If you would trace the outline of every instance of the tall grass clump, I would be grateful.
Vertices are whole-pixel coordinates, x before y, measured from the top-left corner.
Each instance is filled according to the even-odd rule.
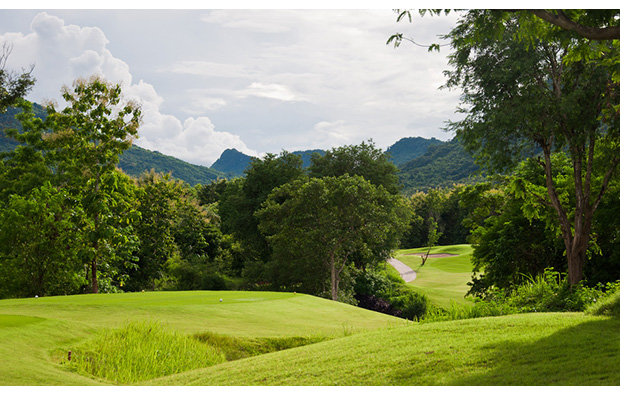
[[[530,276],[528,281],[518,286],[500,301],[513,307],[519,312],[546,312],[583,311],[606,295],[614,292],[620,284],[616,283],[611,283],[604,285],[600,284],[595,287],[589,287],[582,284],[578,284],[572,287],[568,283],[567,276],[548,268],[542,274],[535,277]]]
[[[150,379],[212,365],[226,361],[225,356],[214,348],[187,335],[178,333],[169,329],[158,323],[130,323],[119,329],[105,331],[82,347],[72,350],[72,358],[68,366],[79,373],[90,375],[120,384],[131,384]]]

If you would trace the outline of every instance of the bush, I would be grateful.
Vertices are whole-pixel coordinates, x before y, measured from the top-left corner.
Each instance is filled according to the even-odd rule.
[[[392,294],[388,296],[388,300],[396,313],[394,315],[412,320],[421,320],[425,315],[431,304],[427,296],[416,292],[404,286],[401,286],[395,290]]]
[[[548,268],[543,273],[516,287],[512,292],[508,294],[504,303],[511,305],[521,312],[549,312],[572,311],[583,311],[590,305],[602,297],[605,293],[604,287],[587,287],[581,284],[576,285],[571,289],[566,276]]]
[[[356,295],[356,299],[358,300],[358,307],[378,312],[395,316],[401,312],[395,310],[388,300],[375,295],[362,294],[360,295]]]
[[[420,320],[426,313],[431,304],[428,298],[424,295],[418,293],[407,287],[400,276],[396,279],[391,276],[389,271],[377,270],[367,270],[358,273],[355,279],[354,289],[357,302],[357,306],[382,313],[412,320]]]
[[[355,277],[354,291],[356,295],[383,295],[389,292],[392,287],[392,283],[385,273],[375,270],[366,270],[364,271],[360,271]]]
[[[609,316],[616,317],[620,317],[620,282],[617,282],[607,285],[608,291],[605,296],[601,298],[586,309],[586,313],[594,315]]]
[[[179,290],[225,290],[234,288],[232,282],[224,275],[213,270],[205,260],[197,259],[185,260],[176,256],[176,260],[172,261],[172,272],[175,279],[175,287]]]

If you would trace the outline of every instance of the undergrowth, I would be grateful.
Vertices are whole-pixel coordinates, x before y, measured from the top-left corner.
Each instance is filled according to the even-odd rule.
[[[494,289],[488,292],[485,298],[475,298],[473,305],[454,303],[447,310],[436,307],[429,308],[424,316],[423,321],[430,322],[524,313],[539,312],[567,312],[590,311],[608,315],[620,315],[620,282],[610,283],[593,287],[588,287],[580,284],[570,287],[566,275],[547,268],[544,273],[535,277],[529,276],[527,281],[513,289],[505,290]]]

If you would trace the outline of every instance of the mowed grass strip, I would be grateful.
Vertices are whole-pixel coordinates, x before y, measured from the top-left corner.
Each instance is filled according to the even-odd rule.
[[[105,383],[94,377],[84,376],[68,370],[60,364],[72,348],[79,347],[103,331],[116,329],[133,322],[157,322],[186,335],[210,332],[236,337],[261,338],[305,336],[340,337],[347,334],[403,325],[404,320],[309,295],[269,292],[200,291],[168,292],[86,295],[0,300],[0,385],[93,385]]]
[[[302,347],[230,362],[142,383],[150,385],[248,385],[442,385],[459,386],[482,385],[617,385],[620,381],[620,319],[595,317],[579,313],[540,313],[413,325],[361,334]]]
[[[412,268],[417,274],[416,280],[407,284],[412,288],[428,296],[432,302],[441,307],[450,307],[451,303],[471,304],[463,298],[469,290],[467,283],[471,281],[472,265],[470,260],[473,250],[470,245],[454,245],[452,246],[439,246],[431,248],[431,254],[454,254],[455,256],[436,258],[430,257],[422,267],[422,258],[415,254],[426,253],[428,248],[421,248],[398,250],[394,257]]]

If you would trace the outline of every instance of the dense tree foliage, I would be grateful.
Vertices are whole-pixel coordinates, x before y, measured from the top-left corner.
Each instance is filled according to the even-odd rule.
[[[136,137],[141,115],[140,108],[136,105],[122,100],[120,85],[111,84],[97,77],[86,80],[75,80],[72,91],[66,86],[62,95],[68,105],[59,112],[52,106],[48,107],[48,114],[43,126],[51,132],[42,138],[57,181],[79,199],[84,212],[83,227],[86,243],[81,255],[90,267],[91,290],[94,294],[99,292],[98,271],[102,268],[107,268],[115,258],[123,260],[133,247],[131,225],[140,215],[132,206],[129,182],[116,171],[118,156],[130,146],[132,138]]]
[[[15,194],[11,195],[0,213],[0,284],[0,297],[20,297],[75,293],[85,284],[76,273],[81,273],[81,265],[76,252],[83,241],[83,236],[72,219],[82,215],[79,208],[70,206],[65,192],[47,183],[38,188],[34,188],[25,196]]]
[[[408,217],[406,206],[399,197],[390,193],[381,185],[377,187],[360,176],[343,176],[335,177],[313,178],[291,182],[273,191],[261,210],[255,213],[260,222],[260,229],[264,233],[273,249],[271,268],[276,279],[280,278],[284,285],[301,284],[304,290],[320,293],[328,282],[332,300],[338,300],[342,274],[355,256],[360,255],[365,260],[377,264],[386,260],[397,243]]]
[[[347,174],[351,176],[357,175],[361,176],[376,186],[381,185],[389,192],[393,194],[398,194],[400,190],[399,180],[397,174],[398,169],[389,159],[387,155],[375,146],[373,142],[369,141],[368,143],[364,142],[358,145],[351,145],[333,148],[322,155],[318,153],[313,154],[311,158],[311,164],[308,170],[310,177],[335,177]]]
[[[250,264],[255,263],[261,265],[269,260],[270,253],[267,241],[258,229],[258,221],[253,214],[259,209],[273,189],[304,176],[301,158],[297,155],[284,151],[278,156],[270,153],[262,159],[254,158],[246,172],[246,177],[229,182],[220,200],[218,208],[222,223],[222,230],[233,235],[241,243],[246,261]]]
[[[401,248],[415,248],[429,245],[429,237],[432,233],[431,228],[436,225],[435,233],[438,237],[435,243],[442,245],[464,244],[468,242],[469,229],[463,223],[475,207],[463,205],[461,194],[466,187],[461,184],[450,189],[431,189],[426,192],[417,192],[409,197],[409,204],[414,214],[406,231],[401,241]]]

